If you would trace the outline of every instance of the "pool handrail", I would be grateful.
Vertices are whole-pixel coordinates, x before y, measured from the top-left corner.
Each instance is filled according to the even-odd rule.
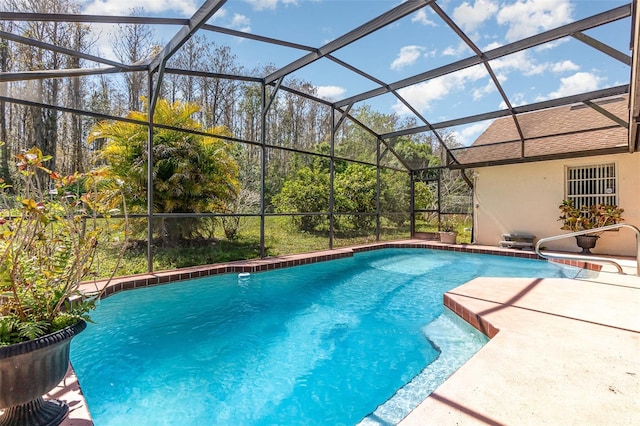
[[[572,260],[576,260],[594,262],[602,262],[612,264],[616,267],[619,273],[624,274],[622,267],[618,262],[610,258],[587,255],[561,253],[544,253],[540,251],[540,246],[545,243],[561,239],[583,235],[597,233],[623,228],[629,228],[634,231],[636,240],[636,275],[640,276],[640,229],[633,225],[620,223],[596,228],[568,233],[540,239],[535,245],[534,250],[537,255],[546,259]]]

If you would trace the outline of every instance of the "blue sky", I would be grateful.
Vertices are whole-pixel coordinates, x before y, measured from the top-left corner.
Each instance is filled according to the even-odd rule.
[[[491,65],[513,105],[520,105],[628,83],[630,70],[628,66],[572,38],[563,39],[492,61]],[[230,0],[208,23],[315,47],[319,47],[398,5],[399,1],[335,0]],[[335,56],[388,84],[473,55],[471,51],[430,8],[426,7],[367,37],[334,52]],[[437,4],[465,31],[480,49],[486,50],[514,42],[524,38],[628,3],[614,0],[438,0]],[[403,89],[399,92],[432,123],[505,108],[504,102],[482,66],[476,66]],[[311,82],[323,98],[338,100],[375,88],[376,84],[341,67],[329,60],[323,59],[291,75],[297,79]],[[269,64],[280,68],[307,52],[204,31],[209,40],[231,47],[241,65],[248,70]],[[188,17],[202,4],[201,0],[137,0],[134,5],[145,9],[144,15]],[[586,34],[629,55],[630,17],[602,28],[588,30]],[[85,0],[83,12],[91,14],[129,14],[131,0]],[[365,101],[383,113],[411,114],[393,95],[385,95]],[[477,123],[460,129],[452,129],[465,144],[473,140],[489,123]],[[174,27],[155,28],[157,38],[168,41],[178,29]],[[108,49],[108,31],[100,49]]]

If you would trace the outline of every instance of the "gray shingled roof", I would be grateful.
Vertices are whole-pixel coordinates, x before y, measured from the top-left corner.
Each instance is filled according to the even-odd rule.
[[[628,96],[619,96],[594,102],[595,108],[580,104],[549,109],[518,115],[518,120],[524,139],[521,139],[514,121],[511,117],[496,119],[479,137],[470,147],[456,150],[453,153],[460,164],[489,165],[481,163],[499,163],[517,159],[524,161],[530,161],[557,154],[585,155],[616,151],[624,151],[628,149],[628,129],[612,118],[597,110],[598,106],[626,123],[629,118]]]

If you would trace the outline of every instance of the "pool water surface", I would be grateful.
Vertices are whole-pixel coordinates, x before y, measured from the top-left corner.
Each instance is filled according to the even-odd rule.
[[[71,359],[96,425],[250,425],[297,424],[312,425],[374,423],[376,418],[385,418],[387,423],[397,422],[480,348],[486,341],[483,335],[443,315],[442,294],[478,276],[555,277],[574,276],[576,269],[542,261],[421,249],[385,249],[356,254],[350,258],[251,274],[247,279],[232,273],[119,293],[100,302],[92,317],[95,322],[72,341]]]

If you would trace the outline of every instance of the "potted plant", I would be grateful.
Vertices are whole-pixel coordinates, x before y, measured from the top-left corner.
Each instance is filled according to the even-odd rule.
[[[5,410],[0,419],[0,424],[59,424],[69,411],[67,405],[58,401],[44,401],[42,396],[58,384],[68,369],[70,340],[85,328],[88,315],[101,295],[99,288],[91,298],[79,292],[80,283],[95,279],[97,246],[104,241],[122,234],[124,251],[128,226],[123,199],[118,187],[110,181],[102,170],[68,176],[62,176],[46,168],[43,163],[49,159],[36,147],[17,156],[17,164],[20,180],[14,197],[7,196],[9,186],[0,181],[4,206],[0,212],[0,408]],[[111,226],[110,217],[115,212],[125,215],[116,227]],[[43,190],[46,179],[52,182],[51,190]],[[112,210],[117,203],[123,210]],[[119,258],[111,274],[113,278]]]
[[[577,208],[574,204],[574,200],[563,200],[559,208],[561,213],[559,219],[563,223],[562,230],[568,230],[572,232],[601,228],[602,227],[619,223],[623,221],[622,214],[625,210],[615,205],[599,204],[588,207],[584,206]],[[576,243],[581,248],[583,254],[591,254],[590,249],[594,248],[599,237],[603,231],[596,231],[588,234],[576,236]]]
[[[444,243],[451,244],[455,244],[457,237],[457,231],[456,231],[458,223],[455,219],[449,219],[441,223],[440,232],[439,230],[440,241]]]

